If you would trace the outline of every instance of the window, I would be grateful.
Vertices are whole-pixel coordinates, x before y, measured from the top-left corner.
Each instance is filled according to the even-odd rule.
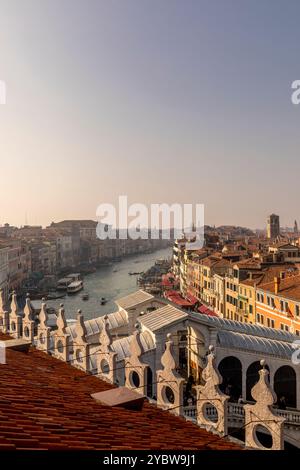
[[[271,328],[275,328],[274,327],[275,323],[274,325],[274,320],[269,318],[267,318],[267,326]]]
[[[263,303],[264,301],[264,295],[260,293],[257,293],[257,301]]]
[[[270,297],[268,295],[267,297],[267,304],[270,305],[271,301]]]
[[[257,323],[264,324],[264,317],[263,315],[258,313],[256,316],[256,319]]]
[[[284,309],[284,303],[281,299],[280,304],[280,310],[283,311]]]
[[[282,324],[281,322],[280,327],[280,329],[283,331],[287,331],[288,333],[289,329],[288,325]]]
[[[296,335],[299,336],[300,336],[300,331],[298,330],[296,330]]]
[[[253,309],[252,305],[249,305],[249,313],[252,314],[253,313]]]
[[[299,316],[300,312],[300,308],[299,305],[296,305],[295,308],[296,315]]]

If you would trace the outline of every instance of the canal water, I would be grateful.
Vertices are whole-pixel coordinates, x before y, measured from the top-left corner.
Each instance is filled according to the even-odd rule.
[[[114,301],[139,289],[137,285],[137,276],[127,274],[130,272],[138,272],[145,271],[151,267],[157,259],[166,259],[171,257],[172,251],[170,247],[166,249],[158,250],[150,254],[144,254],[132,256],[125,258],[121,262],[115,263],[111,266],[107,266],[100,268],[95,272],[84,276],[84,290],[72,295],[65,295],[63,299],[47,301],[47,305],[51,307],[58,308],[61,303],[64,304],[66,319],[76,318],[77,309],[81,309],[86,320],[116,311],[117,307]],[[100,300],[102,296],[109,300],[105,305],[101,305]],[[82,298],[83,293],[89,293],[89,300],[83,301]]]

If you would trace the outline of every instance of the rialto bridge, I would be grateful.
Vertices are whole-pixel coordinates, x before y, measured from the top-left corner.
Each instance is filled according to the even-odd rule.
[[[83,314],[79,311],[74,322],[66,322],[63,306],[57,311],[56,328],[50,328],[46,303],[42,301],[40,310],[36,317],[28,297],[24,310],[20,312],[15,293],[9,309],[5,309],[2,296],[0,296],[0,331],[8,333],[22,343],[30,343],[37,348],[89,373],[96,375],[101,379],[126,387],[146,396],[154,403],[189,419],[196,420],[199,425],[211,426],[242,439],[241,431],[249,425],[253,426],[253,414],[258,413],[260,423],[266,423],[258,433],[266,440],[270,431],[276,442],[276,448],[282,448],[284,436],[285,445],[300,447],[300,385],[299,366],[291,359],[300,351],[296,336],[291,333],[182,310],[171,303],[143,291],[139,291],[117,301],[118,310],[104,317],[98,317],[85,321]],[[198,404],[205,397],[205,410]],[[253,441],[249,440],[245,441],[253,448]]]

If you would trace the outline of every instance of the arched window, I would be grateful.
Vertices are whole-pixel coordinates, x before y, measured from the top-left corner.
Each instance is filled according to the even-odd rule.
[[[218,367],[219,371],[222,376],[223,380],[222,384],[220,384],[220,390],[230,396],[231,401],[237,401],[241,395],[242,391],[242,365],[240,360],[234,356],[228,356],[221,360]]]
[[[285,405],[289,407],[296,408],[297,399],[296,394],[297,396],[296,388],[297,390],[296,378],[296,374],[293,368],[290,366],[285,365],[280,367],[276,372],[274,376],[274,390],[277,396],[277,404],[281,407]],[[284,397],[284,400],[279,401]]]

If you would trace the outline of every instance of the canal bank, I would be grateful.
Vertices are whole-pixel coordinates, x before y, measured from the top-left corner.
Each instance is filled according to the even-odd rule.
[[[98,269],[93,273],[84,276],[84,290],[71,296],[67,295],[62,299],[47,301],[47,305],[51,307],[58,308],[62,302],[64,305],[67,319],[75,318],[77,310],[81,309],[86,319],[90,319],[96,317],[115,311],[117,307],[114,300],[127,295],[138,289],[136,275],[129,275],[130,272],[140,272],[145,271],[151,267],[157,259],[162,259],[170,258],[172,254],[172,248],[167,248],[148,254],[144,254],[136,255],[123,259],[123,261],[115,263],[111,266],[105,266]],[[101,297],[105,297],[108,301],[105,305],[101,305],[100,301]],[[82,300],[82,295],[88,292],[89,300]]]

